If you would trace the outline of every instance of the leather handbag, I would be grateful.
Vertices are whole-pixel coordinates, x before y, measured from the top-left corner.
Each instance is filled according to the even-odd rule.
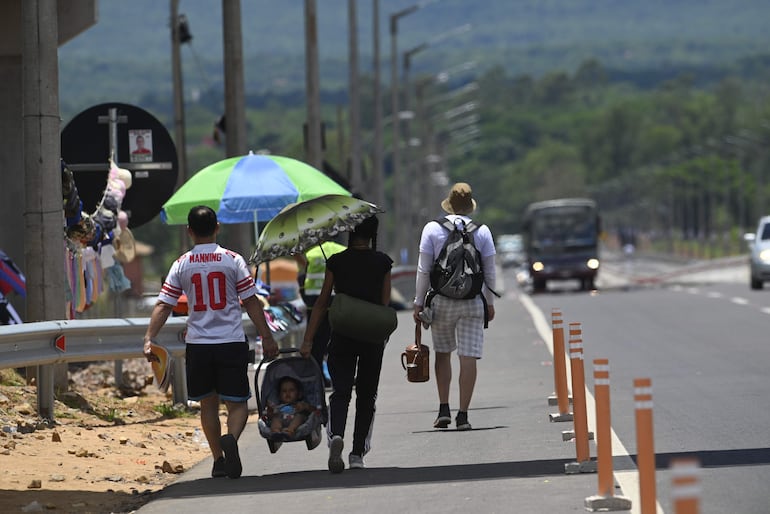
[[[397,327],[397,315],[395,310],[391,307],[366,301],[343,293],[336,293],[328,310],[328,318],[332,331],[347,337],[357,340],[375,344],[383,344]]]
[[[430,351],[428,347],[421,344],[421,323],[416,323],[415,334],[415,343],[406,347],[405,351],[402,353],[401,358],[402,367],[407,371],[407,380],[410,382],[425,382],[429,381],[430,375]]]

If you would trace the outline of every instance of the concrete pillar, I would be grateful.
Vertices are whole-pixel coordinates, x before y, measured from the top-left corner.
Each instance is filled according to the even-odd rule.
[[[28,321],[37,321],[66,318],[65,305],[65,277],[62,269],[64,261],[62,193],[60,159],[60,123],[58,85],[58,33],[56,2],[52,0],[36,0],[23,3],[22,11],[23,37],[23,52],[22,75],[23,80],[22,111],[24,142],[25,209],[24,214],[25,239],[25,260],[29,302],[27,307]]]
[[[57,144],[55,153],[45,156],[49,163],[52,158],[56,161],[57,174],[46,176],[44,182],[50,189],[60,182],[58,143],[58,71],[55,76],[46,76],[52,65],[58,70],[58,46],[72,38],[95,23],[97,11],[96,0],[80,0],[76,2],[58,2],[51,0],[24,0],[25,13],[31,9],[45,11],[47,20],[56,28],[52,33],[38,34],[43,38],[38,42],[31,42],[29,28],[23,25],[21,0],[0,1],[0,77],[4,77],[0,84],[0,189],[3,193],[3,200],[0,204],[0,217],[3,221],[0,231],[0,248],[7,253],[29,278],[30,263],[26,262],[25,238],[19,236],[25,227],[26,198],[25,177],[27,172],[23,150],[24,143],[23,108],[22,91],[27,91],[22,74],[22,47],[24,42],[37,44],[53,45],[53,51],[47,51],[44,60],[40,54],[35,63],[26,63],[30,66],[43,66],[35,72],[39,78],[46,81],[44,88],[56,95],[47,101],[56,107],[45,114],[55,116],[46,122],[51,128],[55,124],[55,131],[47,129]],[[28,302],[13,294],[9,300],[25,322],[31,319],[26,307],[37,301],[33,298]],[[32,265],[48,264],[58,257],[50,255],[47,260],[34,259]],[[23,20],[32,19],[35,25],[32,29],[36,36],[41,28],[36,15]],[[61,185],[55,208],[61,211]],[[63,262],[60,258],[55,264],[61,274]],[[57,226],[57,241],[61,243],[61,227]]]
[[[0,217],[2,224],[0,231],[0,248],[26,273],[24,258],[24,239],[18,236],[24,226],[24,164],[23,160],[22,99],[21,55],[0,55],[0,74],[3,78],[0,82],[0,120],[4,120],[0,125],[0,188],[3,192],[3,200],[0,204]],[[12,293],[9,299],[23,320],[27,320],[25,300]]]
[[[58,25],[57,4],[56,0],[36,0],[22,3],[22,116],[25,188],[24,235],[28,303],[27,308],[27,321],[66,319],[65,298],[65,275],[62,271],[64,261],[62,193],[60,159],[60,123],[58,85]],[[66,390],[66,367],[59,366],[57,378],[51,365],[41,366],[38,372],[38,413],[42,418],[54,419],[54,380]]]

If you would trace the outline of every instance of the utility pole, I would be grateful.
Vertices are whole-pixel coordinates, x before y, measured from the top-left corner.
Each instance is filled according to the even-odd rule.
[[[183,84],[181,58],[181,50],[180,21],[178,11],[179,0],[170,0],[170,16],[172,43],[172,70],[174,105],[174,135],[176,146],[179,171],[176,188],[177,190],[188,180],[188,171],[186,155],[185,116]],[[183,225],[179,231],[181,252],[187,247],[187,229]]]
[[[323,169],[320,102],[319,67],[316,0],[305,0],[305,33],[306,55],[306,88],[307,118],[306,159],[308,164],[319,170]]]
[[[231,157],[245,155],[247,150],[246,134],[244,86],[241,17],[241,0],[222,0],[223,30],[225,109],[226,156]],[[250,247],[248,242],[252,232],[247,224],[235,225],[230,246],[241,254],[247,254]]]
[[[186,154],[185,115],[183,80],[182,74],[181,51],[180,18],[178,12],[178,8],[179,0],[171,0],[171,24],[172,46],[172,66],[173,82],[174,104],[174,117],[175,139],[177,150],[177,154],[179,169],[177,188],[184,184],[188,177],[188,172]]]
[[[244,155],[247,149],[245,133],[245,110],[241,15],[241,0],[222,0],[223,11],[224,63],[224,70],[226,133],[226,153],[228,157]]]
[[[25,254],[24,265],[27,289],[26,318],[29,322],[66,319],[65,304],[65,278],[61,268],[65,260],[62,229],[65,223],[62,207],[60,128],[58,84],[58,27],[56,2],[32,0],[21,2],[22,34],[22,109],[24,179],[25,185],[24,242]],[[54,364],[37,366],[38,413],[41,418],[54,419]],[[64,385],[57,379],[57,384],[66,388],[66,365],[64,365]]]
[[[363,193],[363,183],[361,165],[360,110],[360,101],[358,59],[358,44],[357,27],[356,0],[348,0],[349,34],[349,79],[350,97],[349,101],[350,135],[350,148],[351,184],[354,192]]]

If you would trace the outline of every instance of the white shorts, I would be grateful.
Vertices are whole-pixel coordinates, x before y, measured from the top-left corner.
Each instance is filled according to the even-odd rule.
[[[483,346],[484,314],[483,301],[480,296],[474,299],[460,300],[437,295],[432,299],[431,306],[433,313],[433,320],[431,324],[431,329],[434,351],[440,353],[449,353],[456,350],[459,356],[481,359]]]

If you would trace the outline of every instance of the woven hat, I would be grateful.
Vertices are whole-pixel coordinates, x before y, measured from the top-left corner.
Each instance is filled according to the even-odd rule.
[[[476,209],[477,205],[476,201],[472,197],[472,190],[470,185],[466,183],[461,182],[453,185],[449,193],[448,197],[441,202],[441,206],[443,210],[450,214],[470,214]]]
[[[122,263],[127,263],[133,261],[136,255],[136,245],[134,237],[130,229],[126,228],[123,228],[118,236],[114,240],[113,245],[115,248],[115,259]]]

